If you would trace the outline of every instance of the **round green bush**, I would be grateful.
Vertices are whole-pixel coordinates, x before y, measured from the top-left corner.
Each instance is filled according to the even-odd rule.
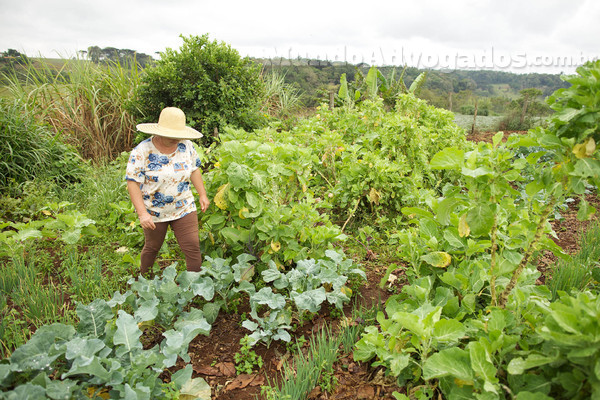
[[[250,130],[262,125],[264,117],[260,112],[265,87],[260,77],[260,67],[246,58],[242,58],[236,50],[222,42],[210,41],[208,35],[198,36],[183,37],[183,46],[177,51],[168,48],[154,65],[146,69],[138,93],[139,108],[142,114],[142,119],[147,122],[155,122],[164,107],[174,106],[183,110],[187,117],[187,123],[204,134],[203,143],[211,143],[214,129],[229,125]]]

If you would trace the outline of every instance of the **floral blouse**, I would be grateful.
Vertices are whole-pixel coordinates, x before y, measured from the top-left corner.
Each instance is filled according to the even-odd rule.
[[[143,201],[154,222],[164,222],[178,219],[197,210],[190,186],[190,179],[192,172],[200,167],[201,163],[197,153],[191,141],[183,140],[179,143],[176,150],[170,154],[164,154],[160,152],[150,138],[143,141],[132,150],[126,169],[126,180],[140,183]]]

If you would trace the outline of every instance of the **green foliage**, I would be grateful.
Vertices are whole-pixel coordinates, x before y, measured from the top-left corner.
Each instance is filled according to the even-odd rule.
[[[82,160],[74,149],[63,142],[63,138],[55,135],[49,127],[38,122],[34,119],[33,114],[17,102],[10,103],[3,100],[0,104],[0,132],[3,139],[0,144],[0,152],[3,156],[0,162],[0,186],[4,191],[10,186],[16,184],[22,184],[26,181],[36,178],[44,178],[54,180],[62,184],[75,181],[81,178],[84,171],[82,167]]]
[[[143,119],[155,123],[161,110],[165,107],[172,106],[180,108],[185,112],[189,125],[204,133],[204,143],[210,144],[214,128],[221,129],[228,125],[250,129],[255,128],[261,124],[262,117],[259,111],[264,93],[263,83],[260,78],[259,67],[247,59],[241,58],[238,52],[225,43],[210,41],[208,35],[183,37],[183,44],[179,51],[168,48],[161,55],[161,59],[145,70],[138,93],[138,101]]]
[[[252,344],[262,341],[269,346],[272,340],[281,340],[290,343],[291,337],[288,332],[291,328],[292,314],[292,303],[297,312],[297,319],[301,320],[304,315],[318,312],[325,301],[341,309],[350,299],[352,292],[345,284],[349,276],[358,276],[366,279],[365,273],[354,265],[351,259],[344,259],[342,254],[328,249],[325,258],[316,260],[312,259],[298,261],[295,268],[290,269],[287,273],[281,273],[273,261],[269,261],[269,268],[262,271],[261,275],[265,283],[272,283],[277,292],[273,292],[272,287],[265,287],[257,291],[247,283],[238,289],[249,294],[251,310],[250,315],[251,319],[246,320],[242,323],[243,327],[251,331]],[[267,310],[261,314],[259,306],[267,306]]]
[[[600,141],[600,129],[597,122],[600,117],[600,61],[594,61],[585,64],[577,69],[577,75],[565,77],[564,80],[572,84],[569,88],[559,89],[548,99],[548,103],[555,112],[551,119],[551,128],[559,138],[573,138],[577,144],[591,136],[596,142]]]
[[[539,128],[524,136],[512,136],[504,143],[502,133],[496,134],[491,144],[481,143],[470,151],[454,147],[444,149],[431,158],[432,169],[451,170],[460,174],[460,186],[444,186],[443,197],[430,199],[427,208],[408,207],[402,210],[414,227],[397,234],[403,258],[411,264],[413,271],[401,295],[391,297],[386,304],[386,313],[377,314],[380,327],[367,327],[354,352],[355,360],[375,360],[375,365],[383,365],[403,384],[416,387],[424,384],[431,389],[437,387],[446,398],[477,398],[494,399],[513,398],[592,398],[600,393],[599,380],[591,365],[597,361],[597,346],[591,341],[598,324],[598,296],[582,293],[572,296],[559,291],[560,299],[550,304],[551,294],[547,287],[535,285],[538,274],[531,262],[536,252],[545,249],[567,258],[547,235],[552,233],[548,221],[556,203],[560,205],[569,194],[585,194],[586,187],[597,182],[600,171],[592,128],[574,138],[558,132],[567,132],[582,121],[575,118],[565,124],[551,124],[554,130]],[[583,201],[579,216],[585,220],[595,210]],[[589,99],[583,96],[576,99],[578,104],[588,104]],[[590,64],[586,66],[597,72],[600,65]]]
[[[287,192],[301,194],[313,207],[328,211],[331,219],[344,227],[344,222],[353,218],[359,222],[364,218],[375,219],[379,222],[395,220],[403,206],[417,204],[423,195],[436,189],[455,175],[436,172],[429,167],[429,159],[438,151],[448,146],[466,147],[464,132],[452,122],[452,114],[434,108],[410,95],[403,95],[398,98],[395,112],[387,112],[381,101],[365,101],[353,108],[333,108],[319,107],[315,116],[302,121],[291,131],[277,131],[273,129],[265,129],[249,133],[242,131],[230,131],[224,138],[224,149],[229,148],[228,141],[242,150],[245,149],[233,140],[259,140],[267,143],[260,145],[262,149],[273,148],[272,163],[288,165],[287,169],[297,168],[296,177],[289,178],[292,171],[285,171],[293,186]],[[290,151],[294,148],[299,159],[278,160]],[[272,175],[280,171],[279,167],[260,166]],[[236,151],[237,160],[243,160],[242,151]],[[247,152],[254,154],[253,146]],[[223,167],[222,162],[215,166]]]
[[[340,86],[337,99],[339,105],[344,105],[349,106],[354,105],[364,100],[374,100],[378,97],[382,98],[386,106],[393,108],[399,96],[405,94],[413,94],[417,96],[426,81],[427,75],[427,71],[419,74],[413,81],[408,88],[403,81],[407,67],[404,68],[398,78],[396,78],[396,69],[393,69],[387,79],[382,72],[373,66],[368,71],[365,77],[359,69],[355,75],[355,81],[350,83],[347,81],[346,74],[342,74],[340,78]]]
[[[252,349],[251,340],[247,335],[240,340],[240,350],[234,354],[235,367],[238,374],[251,374],[255,368],[258,369],[262,368],[263,364],[262,357],[258,356]]]
[[[327,215],[319,213],[307,188],[310,183],[314,156],[309,149],[304,149],[294,145],[253,141],[226,140],[216,151],[214,169],[204,175],[207,191],[214,199],[214,206],[201,216],[205,230],[203,244],[208,254],[234,256],[247,251],[263,261],[275,260],[280,263],[295,261],[309,257],[320,258],[332,243],[343,238],[339,229],[330,222]],[[214,248],[212,243],[218,243],[221,248]],[[244,131],[235,131],[239,134]]]
[[[87,305],[77,304],[79,323],[76,328],[62,324],[56,324],[40,327],[28,342],[14,351],[10,358],[8,371],[2,370],[0,385],[3,391],[14,394],[35,391],[37,398],[53,398],[54,386],[60,386],[67,392],[63,397],[81,396],[86,389],[104,387],[111,398],[131,398],[136,394],[142,398],[163,398],[162,386],[157,376],[163,368],[173,366],[178,356],[188,363],[187,346],[197,334],[208,334],[210,327],[201,310],[193,309],[187,312],[183,310],[201,289],[204,279],[197,273],[183,273],[177,276],[175,266],[166,269],[162,277],[157,277],[151,281],[142,278],[138,281],[130,280],[131,290],[123,294],[116,292],[110,301],[98,299]],[[163,328],[173,327],[162,332],[165,339],[161,344],[145,351],[140,340],[143,328],[153,321],[164,324]],[[172,375],[175,390],[179,390],[191,377],[191,367],[187,367]],[[33,375],[39,377],[27,384]],[[55,379],[49,380],[51,372]]]
[[[262,111],[273,117],[280,118],[286,118],[291,116],[300,109],[301,104],[301,93],[298,88],[285,82],[285,74],[275,70],[263,75],[263,79],[265,87],[265,100],[262,106]]]

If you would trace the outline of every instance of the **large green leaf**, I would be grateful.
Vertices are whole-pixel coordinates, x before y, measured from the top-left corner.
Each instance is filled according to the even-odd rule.
[[[80,382],[73,380],[68,379],[62,380],[51,380],[46,377],[46,396],[54,400],[69,400],[75,398],[74,393],[78,388],[80,384]]]
[[[377,68],[373,66],[369,69],[365,81],[367,88],[367,94],[368,98],[373,99],[377,97],[378,91],[378,85]]]
[[[439,342],[453,342],[458,340],[465,335],[466,331],[462,323],[454,319],[442,319],[434,324],[433,335],[435,339]]]
[[[340,87],[338,93],[338,97],[344,101],[347,101],[349,98],[348,89],[348,85],[346,75],[346,73],[342,73],[340,77]]]
[[[11,237],[17,241],[24,241],[33,238],[42,238],[43,236],[41,231],[36,229],[29,228],[27,229],[19,230],[19,232]]]
[[[122,355],[133,351],[137,349],[142,349],[142,344],[139,339],[143,332],[140,330],[134,317],[122,310],[118,310],[118,317],[116,321],[116,325],[117,329],[114,335],[113,340],[114,344],[123,346],[117,350],[117,355],[122,356]]]
[[[498,393],[498,383],[500,381],[496,377],[497,370],[491,360],[490,356],[487,352],[483,344],[479,342],[470,342],[468,346],[471,363],[471,366],[476,376],[481,377],[484,381],[484,388],[487,392]]]
[[[427,380],[448,376],[452,376],[466,382],[472,382],[474,377],[468,353],[464,350],[456,347],[445,349],[433,355],[426,360],[423,367],[423,378]]]
[[[315,313],[319,311],[321,304],[325,301],[327,297],[325,289],[322,287],[316,288],[318,289],[311,290],[298,294],[294,292],[292,296],[297,308],[300,310],[307,310],[310,312]]]
[[[408,91],[417,95],[424,84],[426,80],[427,76],[427,71],[423,71],[425,72],[420,73],[411,84]]]
[[[211,400],[211,387],[203,378],[199,377],[200,378],[191,379],[186,382],[181,389],[179,396],[179,400]]]
[[[400,375],[409,364],[410,362],[410,354],[406,353],[395,353],[390,354],[389,364],[390,362],[390,371],[394,377]]]
[[[264,304],[268,305],[272,309],[280,309],[284,307],[286,303],[286,301],[283,295],[277,293],[273,293],[272,289],[269,287],[265,287],[260,290],[250,297],[251,302],[255,302],[259,304]]]
[[[453,147],[448,147],[435,154],[431,160],[430,165],[432,169],[440,169],[444,170],[446,169],[457,170],[461,168],[464,162],[464,150]]]
[[[155,297],[156,298],[146,300],[142,300],[138,308],[134,314],[136,321],[140,322],[151,321],[155,319],[158,314],[159,299]]]
[[[28,382],[18,386],[13,390],[4,394],[2,398],[8,400],[37,400],[46,398],[46,390],[41,386],[32,384]]]
[[[449,253],[443,252],[438,251],[436,252],[431,252],[425,255],[421,256],[421,259],[430,265],[439,268],[446,268],[451,263],[452,259]]]
[[[405,329],[406,329],[420,337],[426,337],[426,330],[424,322],[415,314],[399,311],[392,315],[392,319],[397,322]]]
[[[94,357],[87,359],[77,358],[73,363],[69,371],[61,375],[62,379],[73,376],[78,375],[86,374],[94,377],[104,382],[107,382],[111,380],[111,375],[109,371],[104,367],[98,357]]]
[[[548,364],[558,360],[558,356],[550,356],[533,353],[528,355],[525,359],[521,357],[517,357],[512,359],[509,363],[507,369],[508,372],[513,375],[519,375],[523,374],[526,370]]]
[[[229,182],[233,188],[242,188],[246,186],[251,180],[251,175],[248,167],[244,165],[241,165],[235,162],[232,162],[227,169],[227,174],[229,177]]]
[[[491,206],[486,203],[476,205],[469,210],[466,215],[466,219],[471,231],[471,234],[475,236],[480,236],[489,234],[493,226],[494,222],[494,212]]]
[[[591,177],[596,178],[600,177],[600,161],[590,158],[585,158],[577,160],[574,170],[572,174],[576,176],[583,177]]]
[[[73,228],[75,229],[70,229],[64,232],[61,237],[61,240],[70,245],[74,245],[75,244],[80,240],[81,236],[81,229],[79,228]]]
[[[97,299],[87,305],[79,304],[77,305],[76,312],[80,320],[77,330],[80,334],[86,334],[98,337],[104,334],[104,328],[108,320],[114,317],[112,309],[104,299]]]
[[[69,360],[73,360],[79,358],[86,360],[93,358],[99,351],[106,347],[102,340],[95,338],[90,338],[76,337],[66,343],[66,350],[65,357]]]
[[[52,369],[51,364],[62,354],[59,352],[48,353],[56,341],[67,341],[73,338],[75,334],[75,329],[67,325],[57,323],[40,327],[27,343],[17,348],[11,355],[10,360],[13,371],[20,372],[24,371],[47,370]]]
[[[250,231],[246,229],[240,228],[238,229],[230,227],[226,227],[222,229],[221,228],[220,232],[222,236],[231,242],[236,243],[240,243],[244,244],[248,242]]]

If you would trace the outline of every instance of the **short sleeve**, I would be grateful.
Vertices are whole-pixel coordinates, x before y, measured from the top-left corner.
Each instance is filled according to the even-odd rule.
[[[201,168],[201,161],[199,156],[195,148],[191,142],[190,143],[190,156],[192,167],[192,172],[197,169]]]
[[[127,181],[134,181],[140,183],[144,183],[145,177],[145,171],[143,159],[142,155],[140,153],[137,147],[132,150],[129,158],[126,169],[126,173],[125,177]]]

